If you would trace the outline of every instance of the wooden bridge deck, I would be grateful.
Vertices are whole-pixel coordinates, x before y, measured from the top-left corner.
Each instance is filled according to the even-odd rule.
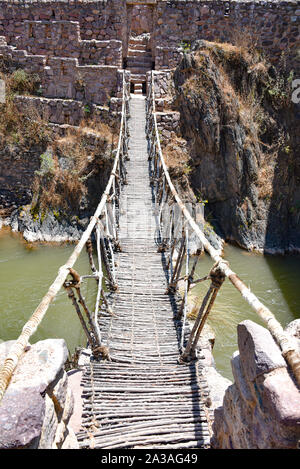
[[[197,362],[186,365],[178,365],[180,331],[181,323],[172,319],[177,307],[176,296],[165,294],[167,283],[167,272],[164,266],[163,254],[157,252],[155,240],[156,223],[149,178],[145,129],[145,101],[142,97],[132,96],[130,104],[131,117],[129,121],[130,134],[128,170],[128,185],[123,189],[119,236],[123,251],[117,255],[117,282],[120,290],[112,296],[112,308],[116,316],[100,317],[100,325],[104,341],[108,346],[114,361],[91,361],[85,368],[83,378],[84,392],[83,431],[76,434],[81,448],[187,448],[208,447],[210,436],[209,410],[205,404],[208,394],[208,388],[200,366]]]

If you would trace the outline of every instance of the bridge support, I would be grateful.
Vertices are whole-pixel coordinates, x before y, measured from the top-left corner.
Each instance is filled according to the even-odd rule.
[[[205,323],[212,308],[219,290],[221,287],[225,279],[225,275],[216,264],[210,272],[209,277],[211,280],[211,284],[208,291],[203,300],[196,319],[185,349],[180,358],[180,362],[186,362],[192,360],[196,358],[196,348],[202,331]]]

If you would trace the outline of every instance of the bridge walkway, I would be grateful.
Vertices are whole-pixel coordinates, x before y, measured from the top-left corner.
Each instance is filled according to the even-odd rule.
[[[118,292],[111,294],[111,306],[115,314],[100,318],[99,323],[103,336],[103,341],[109,348],[112,361],[91,361],[85,367],[82,383],[84,404],[83,417],[83,430],[76,434],[81,448],[193,448],[209,446],[211,430],[209,410],[205,404],[208,394],[208,388],[198,361],[183,365],[178,364],[180,332],[181,323],[173,319],[179,300],[172,294],[166,295],[167,283],[167,271],[162,253],[158,253],[155,241],[156,221],[149,176],[147,151],[145,101],[144,97],[131,95],[129,127],[130,133],[127,173],[128,184],[123,188],[119,237],[122,249],[116,258],[116,272]]]

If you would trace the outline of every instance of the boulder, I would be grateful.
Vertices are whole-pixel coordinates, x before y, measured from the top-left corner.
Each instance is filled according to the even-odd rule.
[[[68,379],[67,374],[64,370],[64,365],[68,356],[68,350],[64,339],[48,339],[30,346],[20,359],[6,391],[0,406],[0,449],[21,449],[25,448],[34,449],[47,449],[61,447],[67,434],[66,428],[73,411],[74,402],[72,392],[68,385]],[[8,341],[0,344],[0,367],[3,363],[15,341]]]
[[[238,342],[241,365],[245,374],[250,381],[254,381],[260,374],[267,373],[275,369],[287,366],[279,348],[273,339],[269,331],[263,327],[249,320],[245,320],[239,324],[237,328],[238,336]]]

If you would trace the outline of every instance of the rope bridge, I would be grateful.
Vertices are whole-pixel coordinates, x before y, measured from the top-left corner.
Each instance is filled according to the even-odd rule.
[[[63,286],[75,308],[87,338],[91,356],[84,368],[82,430],[77,435],[81,448],[196,447],[208,447],[211,434],[212,412],[209,407],[209,390],[197,351],[198,340],[218,292],[227,277],[266,324],[282,351],[300,386],[300,359],[293,342],[273,315],[244,284],[207,240],[198,223],[200,213],[182,202],[172,182],[162,153],[155,111],[154,75],[152,71],[146,103],[143,97],[133,95],[129,102],[128,87],[123,74],[123,90],[120,132],[116,156],[108,184],[94,215],[66,264],[59,269],[58,275],[11,349],[0,372],[0,400],[4,394],[13,373],[31,337],[46,313],[48,306]],[[188,292],[195,283],[210,281],[191,332],[186,319]],[[200,250],[191,262],[190,243],[193,235],[214,261],[209,273],[202,279],[194,279]],[[90,311],[80,289],[85,278],[94,278],[98,285],[94,311]],[[72,267],[85,246],[92,273],[80,276]],[[178,293],[178,281],[184,282],[183,299]],[[93,243],[97,259],[95,263]]]

